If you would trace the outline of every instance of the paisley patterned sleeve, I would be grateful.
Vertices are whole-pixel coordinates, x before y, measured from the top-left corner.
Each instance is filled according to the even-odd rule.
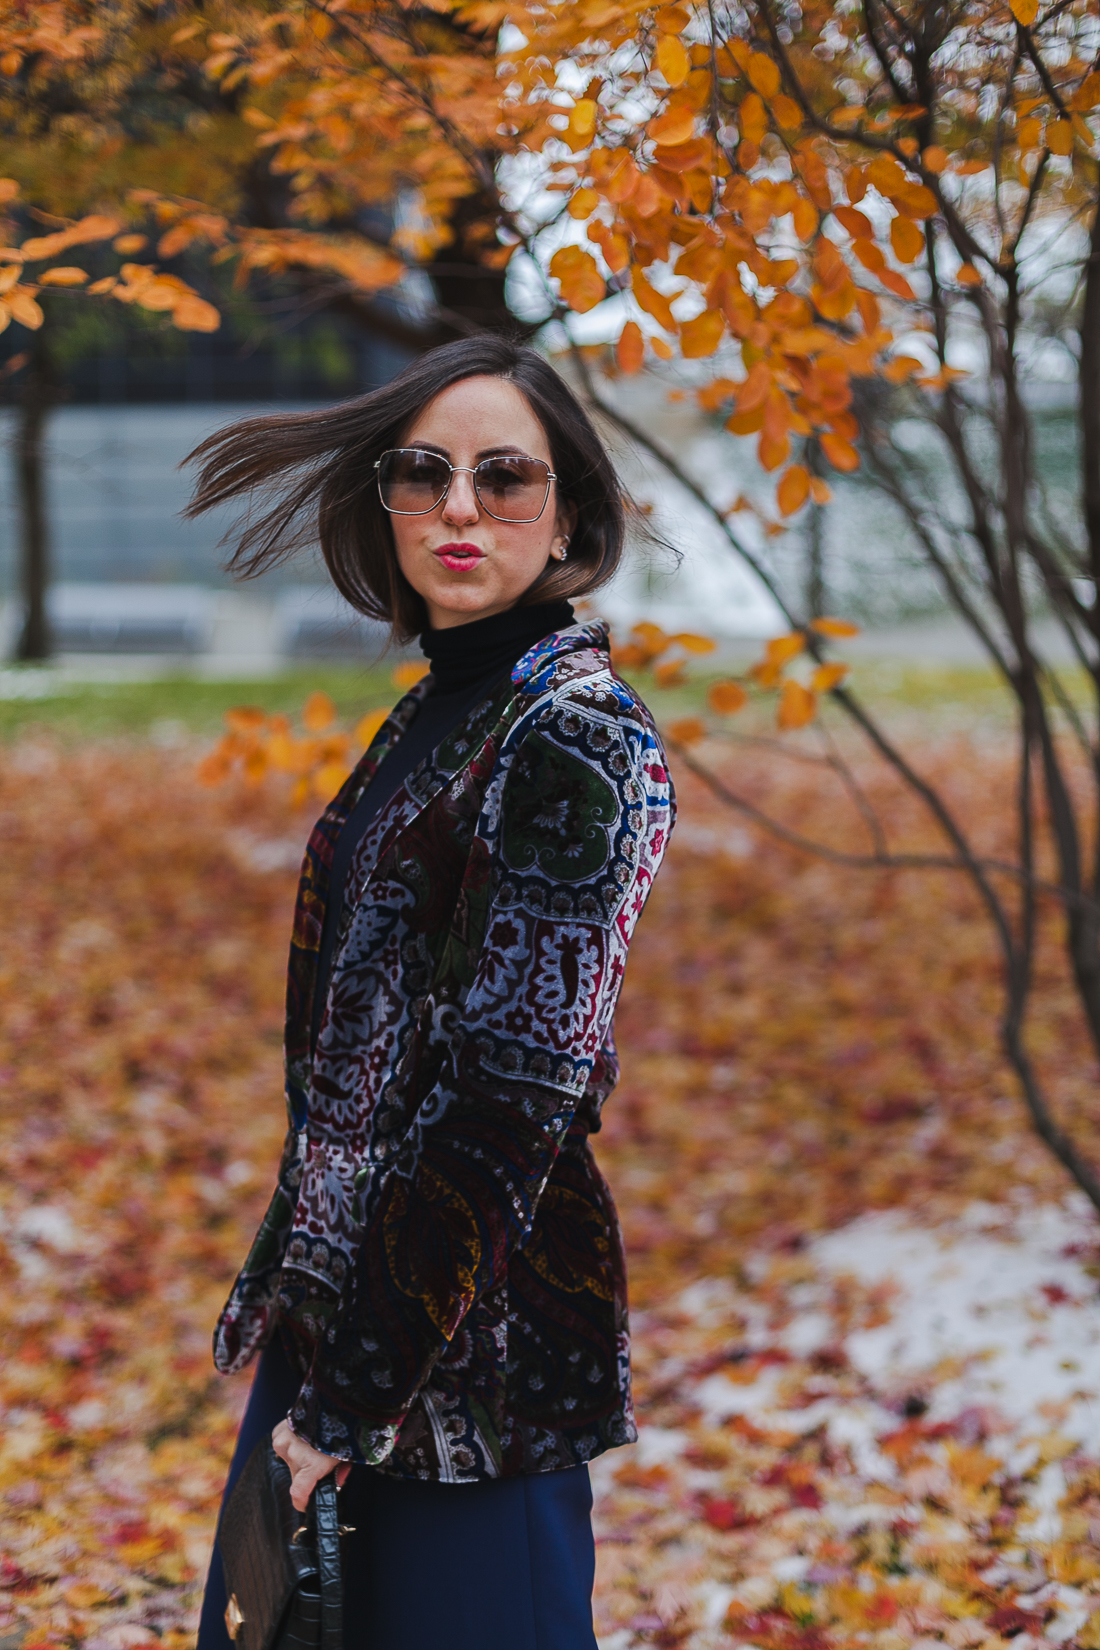
[[[525,728],[487,793],[441,971],[423,1016],[448,1029],[437,1072],[396,1163],[363,1187],[360,1245],[338,1310],[325,1329],[291,1420],[297,1432],[325,1452],[377,1466],[388,1456],[409,1407],[466,1313],[506,1276],[510,1256],[530,1231],[538,1200],[574,1112],[608,1038],[631,935],[663,853],[670,822],[670,788],[662,749],[645,711],[622,684],[609,675],[556,694]]]

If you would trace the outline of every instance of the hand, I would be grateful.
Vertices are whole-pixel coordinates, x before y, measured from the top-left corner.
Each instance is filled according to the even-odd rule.
[[[273,1429],[272,1440],[275,1452],[288,1466],[291,1472],[291,1499],[296,1510],[302,1514],[307,1510],[310,1498],[317,1483],[335,1468],[338,1488],[343,1485],[350,1471],[350,1464],[318,1451],[296,1435],[284,1419]]]

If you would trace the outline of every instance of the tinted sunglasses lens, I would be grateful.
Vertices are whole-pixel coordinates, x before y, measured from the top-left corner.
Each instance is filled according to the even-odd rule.
[[[520,522],[536,520],[545,506],[549,488],[549,467],[542,462],[518,457],[505,456],[488,459],[477,466],[474,477],[477,496],[484,508],[497,519]]]
[[[396,513],[420,514],[428,512],[438,504],[446,492],[450,477],[450,467],[433,455],[413,450],[403,451],[394,450],[383,455],[378,472],[380,493],[384,507]]]

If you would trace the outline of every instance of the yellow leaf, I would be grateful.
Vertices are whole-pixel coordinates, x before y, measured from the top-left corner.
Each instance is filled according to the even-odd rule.
[[[649,136],[657,142],[667,145],[679,144],[693,139],[695,127],[695,110],[689,108],[672,108],[649,122],[646,129]]]
[[[777,504],[782,515],[794,514],[804,506],[810,495],[810,475],[806,467],[800,464],[793,464],[784,472],[777,486]]]
[[[767,662],[774,665],[781,666],[798,655],[806,645],[804,632],[798,631],[769,640],[766,645],[765,652]]]
[[[816,694],[795,681],[790,680],[783,682],[777,716],[778,726],[785,730],[801,728],[811,721],[816,713],[817,703]]]
[[[302,711],[302,724],[310,733],[319,733],[332,724],[336,717],[336,708],[330,696],[320,690],[309,694]]]
[[[819,437],[822,450],[828,460],[834,467],[843,472],[852,472],[859,467],[859,456],[857,450],[846,438],[831,432],[822,432]]]
[[[826,481],[822,477],[813,476],[811,480],[811,495],[815,504],[823,506],[829,503],[832,497],[832,492]]]
[[[571,112],[569,123],[571,130],[581,137],[588,138],[593,134],[596,124],[598,106],[594,100],[589,98],[581,98],[574,106]]]
[[[712,638],[689,632],[676,633],[670,640],[682,647],[688,652],[696,654],[706,654],[715,650],[716,644]]]
[[[585,313],[601,301],[606,294],[605,280],[592,256],[579,246],[571,245],[559,249],[553,256],[549,266],[550,274],[558,279],[562,298],[575,312]]]
[[[124,256],[131,257],[142,251],[148,243],[148,237],[139,233],[127,233],[117,237],[112,243],[113,250]]]
[[[317,769],[312,776],[312,783],[315,794],[325,802],[335,796],[348,776],[350,770],[346,763],[329,762]]]
[[[624,327],[616,347],[616,358],[621,371],[630,374],[635,373],[641,369],[644,359],[645,342],[639,326],[633,321],[628,321]]]
[[[981,285],[981,275],[977,268],[970,262],[963,262],[956,273],[956,280],[958,284],[966,286],[974,286]]]
[[[754,92],[749,94],[743,99],[739,113],[739,123],[743,137],[751,142],[759,144],[766,132],[768,125],[767,113],[761,98]]]
[[[748,60],[747,73],[750,82],[756,91],[766,98],[771,99],[778,93],[780,85],[780,72],[774,61],[763,53],[753,52]]]
[[[686,358],[698,358],[713,355],[721,342],[725,326],[724,317],[720,311],[706,310],[691,320],[683,323],[680,330],[681,354]]]
[[[652,656],[656,656],[670,645],[671,639],[660,626],[649,621],[641,621],[633,627],[631,634],[632,640],[644,646]]]
[[[797,103],[785,94],[779,93],[771,99],[772,112],[779,126],[785,130],[795,130],[802,125],[803,118],[802,111]]]
[[[1045,136],[1047,146],[1053,154],[1061,156],[1068,156],[1072,153],[1073,145],[1073,127],[1071,122],[1067,120],[1060,120],[1050,123],[1047,127]]]
[[[655,289],[648,280],[641,269],[635,266],[632,271],[632,288],[635,299],[643,310],[657,320],[660,325],[669,331],[676,332],[676,323],[671,311],[669,298]],[[553,272],[553,261],[550,268]]]
[[[715,713],[722,715],[728,715],[736,713],[747,703],[748,695],[740,684],[734,681],[722,681],[712,684],[708,690],[707,699],[708,704]]]
[[[1023,27],[1030,27],[1038,13],[1038,0],[1010,0],[1010,8],[1014,16]]]
[[[38,274],[37,279],[40,285],[49,286],[72,287],[82,285],[88,280],[87,272],[75,266],[56,266]]]
[[[374,738],[386,719],[389,713],[386,708],[372,710],[366,713],[357,724],[354,733],[354,740],[365,749],[369,749]]]
[[[0,204],[6,203],[16,198],[20,191],[20,186],[16,180],[9,178],[0,178]]]
[[[226,711],[224,719],[227,727],[234,733],[251,733],[266,725],[268,719],[266,713],[258,706],[238,706]]]
[[[924,149],[922,157],[926,169],[936,174],[944,172],[949,164],[949,155],[947,150],[939,145],[930,145]]]
[[[684,680],[684,660],[669,660],[657,664],[654,668],[654,678],[659,687],[666,689],[681,685]]]
[[[16,289],[8,295],[7,304],[13,318],[30,330],[36,330],[42,326],[44,318],[42,309],[30,294],[24,289]]]
[[[670,739],[678,743],[688,745],[699,741],[706,737],[706,727],[703,721],[697,717],[688,717],[679,719],[669,724],[667,729]]]
[[[904,382],[916,372],[920,371],[922,367],[920,360],[911,356],[901,355],[892,358],[883,370],[883,377],[892,384],[899,384]]]
[[[428,673],[429,667],[426,662],[410,660],[397,665],[391,673],[391,682],[394,687],[406,692],[410,689]]]
[[[1019,121],[1017,129],[1017,142],[1020,150],[1028,150],[1038,147],[1042,139],[1042,121],[1035,116]]]
[[[899,261],[909,263],[915,260],[924,249],[925,237],[918,225],[906,217],[898,216],[891,221],[890,231],[892,248]]]
[[[857,636],[860,632],[860,627],[848,621],[832,617],[821,617],[810,620],[809,628],[818,634],[830,637],[844,638]]]
[[[569,202],[567,209],[569,216],[579,220],[587,219],[599,204],[599,196],[595,190],[590,188],[581,188],[574,193]]]
[[[109,1602],[111,1595],[92,1582],[79,1582],[65,1589],[63,1596],[65,1602],[75,1609],[86,1609]]]
[[[656,65],[668,85],[675,88],[681,85],[688,77],[691,67],[690,59],[684,46],[678,36],[671,34],[662,34],[658,42],[655,55]]]
[[[850,665],[839,662],[831,662],[817,667],[813,674],[811,681],[812,688],[819,694],[830,690],[840,683],[850,671]]]
[[[220,327],[221,318],[218,310],[211,304],[194,294],[188,294],[181,298],[172,309],[172,322],[177,329],[201,332],[213,332]]]
[[[1082,1628],[1074,1635],[1076,1644],[1083,1650],[1100,1650],[1100,1609],[1090,1615]]]

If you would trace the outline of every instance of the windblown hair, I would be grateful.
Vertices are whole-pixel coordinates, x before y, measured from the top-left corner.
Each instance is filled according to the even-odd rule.
[[[390,518],[381,503],[373,464],[386,449],[400,445],[410,423],[439,392],[465,379],[483,374],[512,382],[524,395],[547,435],[559,498],[577,508],[566,563],[552,561],[522,596],[520,605],[585,596],[608,581],[621,561],[626,533],[625,499],[613,466],[595,427],[566,383],[537,351],[497,336],[482,335],[442,345],[418,358],[392,381],[366,395],[316,411],[261,415],[234,423],[205,440],[183,462],[200,464],[197,483],[185,513],[190,518],[235,499],[246,499],[246,513],[226,537],[236,542],[225,569],[242,577],[255,576],[311,544],[318,544],[336,588],[359,613],[388,623],[396,640],[405,641],[427,626],[426,605],[399,570]],[[257,492],[268,507],[254,517],[253,502]]]

